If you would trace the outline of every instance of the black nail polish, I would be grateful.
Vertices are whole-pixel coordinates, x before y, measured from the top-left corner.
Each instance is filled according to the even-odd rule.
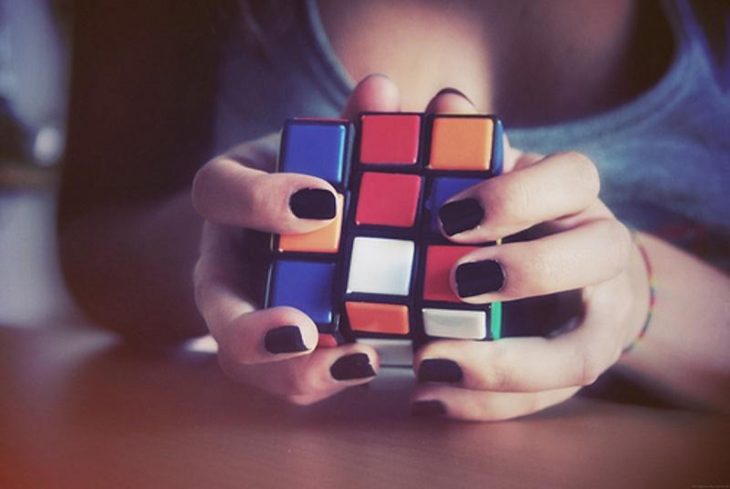
[[[303,340],[300,329],[296,326],[283,326],[272,329],[267,332],[264,339],[264,345],[267,351],[271,353],[289,353],[305,351],[308,349]]]
[[[464,93],[457,89],[452,87],[446,87],[442,89],[436,94],[436,97],[446,94],[454,94],[460,96],[465,99],[472,105],[474,105],[473,101],[467,96]]]
[[[434,417],[446,415],[446,408],[440,401],[434,400],[426,400],[424,401],[417,401],[412,404],[411,413],[413,416],[424,417]]]
[[[491,260],[484,261],[464,263],[458,266],[455,273],[457,292],[460,297],[469,297],[499,291],[503,286],[505,277],[504,272],[501,266],[497,261]]]
[[[300,218],[311,219],[318,219],[322,220],[334,218],[336,214],[336,200],[334,194],[328,190],[322,189],[303,189],[294,193],[290,198],[289,205],[294,215]]]
[[[472,229],[480,224],[484,217],[485,213],[479,202],[470,198],[451,202],[444,205],[439,209],[438,213],[444,232],[450,236]]]
[[[457,363],[451,360],[443,359],[428,359],[421,362],[418,372],[418,382],[442,382],[453,383],[460,382],[463,377],[463,372]]]
[[[376,374],[370,363],[369,357],[363,353],[356,353],[339,358],[331,367],[330,370],[332,377],[337,380],[350,380],[371,377]]]

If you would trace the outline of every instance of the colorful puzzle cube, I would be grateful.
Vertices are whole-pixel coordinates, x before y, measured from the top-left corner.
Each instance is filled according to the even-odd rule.
[[[501,337],[502,304],[472,305],[461,302],[450,289],[448,272],[460,257],[478,247],[451,243],[439,233],[437,211],[446,200],[458,192],[502,172],[502,122],[490,115],[428,115],[417,113],[363,113],[354,127],[346,120],[295,119],[287,121],[282,136],[279,171],[313,175],[327,180],[338,192],[338,214],[331,224],[311,233],[273,237],[266,307],[285,305],[296,307],[308,314],[320,328],[320,347],[358,340],[378,348],[383,365],[411,365],[413,346],[435,338],[494,340]]]

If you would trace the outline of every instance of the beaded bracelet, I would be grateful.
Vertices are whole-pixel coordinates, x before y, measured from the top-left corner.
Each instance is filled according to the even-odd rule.
[[[626,354],[630,352],[646,334],[652,319],[655,305],[656,303],[656,284],[652,265],[647,252],[645,248],[637,238],[636,232],[633,232],[634,241],[641,254],[646,270],[649,287],[649,304],[646,318],[639,333],[632,341],[629,345],[624,348],[622,354]]]

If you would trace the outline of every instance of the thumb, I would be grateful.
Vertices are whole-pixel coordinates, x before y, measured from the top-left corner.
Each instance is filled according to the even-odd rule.
[[[394,112],[400,110],[400,97],[398,88],[392,80],[385,75],[381,74],[371,74],[366,77],[357,84],[350,97],[342,114],[343,118],[354,120],[360,112],[371,111]]]
[[[468,115],[477,114],[478,110],[473,103],[465,94],[458,90],[450,87],[443,89],[436,94],[427,105],[426,112],[438,114],[461,114]],[[524,166],[529,165],[540,159],[540,155],[526,154],[510,145],[506,130],[503,137],[503,172],[506,173]]]

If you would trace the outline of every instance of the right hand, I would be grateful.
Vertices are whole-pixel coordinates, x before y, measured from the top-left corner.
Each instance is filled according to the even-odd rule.
[[[334,193],[334,187],[319,178],[298,174],[274,173],[279,137],[270,136],[255,141],[244,143],[205,164],[195,176],[192,198],[195,208],[205,219],[200,246],[200,256],[194,271],[196,304],[219,348],[219,363],[226,374],[233,379],[262,389],[296,404],[310,404],[328,397],[348,387],[372,381],[378,370],[378,356],[372,348],[359,344],[317,349],[318,331],[313,321],[301,311],[290,307],[277,307],[258,311],[252,291],[260,287],[263,274],[257,273],[264,265],[260,260],[250,259],[253,234],[242,229],[272,233],[291,234],[309,232],[324,226],[331,221],[297,218],[289,207],[290,196],[301,189],[323,189]],[[342,118],[354,118],[360,111],[397,111],[399,98],[396,86],[384,76],[369,76],[354,89]]]

